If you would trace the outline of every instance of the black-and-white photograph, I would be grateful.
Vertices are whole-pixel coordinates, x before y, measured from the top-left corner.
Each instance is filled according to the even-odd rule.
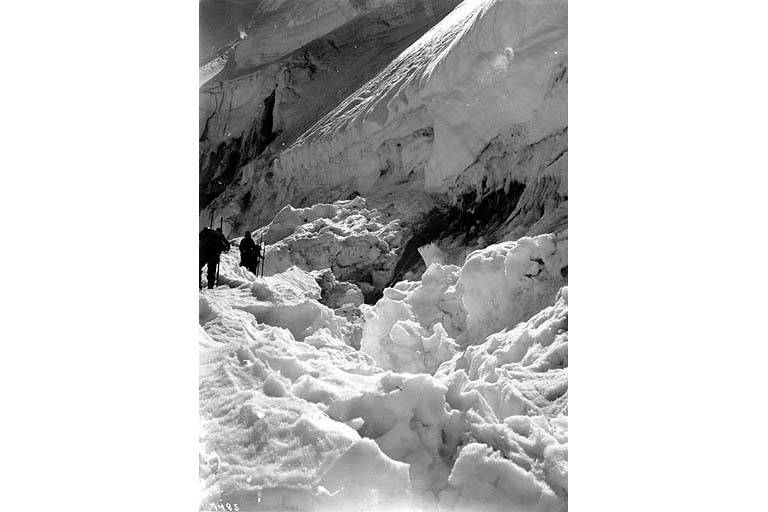
[[[565,511],[568,507],[568,5],[561,0],[201,0],[199,23],[199,385],[201,510],[262,510]]]
[[[737,512],[763,509],[766,344],[762,320],[768,276],[762,269],[766,186],[761,154],[768,108],[762,57],[766,8],[755,2],[643,2],[540,0],[200,0],[185,2],[76,0],[3,3],[0,34],[3,45],[2,230],[3,304],[0,317],[4,511],[217,512]],[[197,252],[197,287],[190,280]]]

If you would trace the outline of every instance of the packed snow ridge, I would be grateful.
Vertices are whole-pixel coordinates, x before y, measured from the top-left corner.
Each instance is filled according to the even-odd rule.
[[[440,264],[440,251],[426,246],[422,252],[429,265],[420,280],[404,281],[384,290],[384,296],[374,305],[365,305],[358,287],[338,280],[329,269],[311,270],[294,265],[259,278],[238,265],[236,249],[222,256],[219,287],[200,293],[200,370],[201,444],[200,469],[204,508],[221,503],[237,504],[240,510],[500,510],[555,511],[567,509],[567,382],[568,350],[567,235],[544,234],[496,244],[469,254],[462,266]],[[262,231],[271,248],[302,235],[312,211],[288,210]],[[318,205],[318,209],[358,211],[363,202],[359,198],[350,205]],[[337,212],[337,225],[350,218]],[[333,245],[317,244],[321,253]]]

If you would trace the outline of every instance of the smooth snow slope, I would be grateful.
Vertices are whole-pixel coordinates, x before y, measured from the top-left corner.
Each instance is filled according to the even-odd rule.
[[[240,510],[496,510],[561,511],[567,508],[567,440],[568,293],[562,270],[567,263],[567,242],[550,234],[497,244],[471,254],[462,267],[433,263],[420,281],[400,282],[374,306],[360,306],[359,298],[345,305],[332,304],[318,282],[326,283],[324,274],[293,268],[260,279],[237,265],[237,249],[222,257],[219,288],[200,293],[201,505],[207,510],[211,504],[237,504]]]

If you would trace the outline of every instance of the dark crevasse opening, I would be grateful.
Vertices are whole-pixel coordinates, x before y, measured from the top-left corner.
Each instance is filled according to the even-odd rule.
[[[257,149],[257,154],[260,154],[275,139],[278,134],[273,132],[274,112],[276,93],[276,87],[269,96],[264,101],[264,108],[261,123],[260,137]]]
[[[417,248],[435,241],[450,239],[459,245],[467,245],[482,236],[492,242],[494,233],[504,226],[506,220],[514,210],[526,187],[523,183],[512,181],[507,188],[500,188],[480,198],[475,190],[462,195],[456,205],[436,208],[429,212],[418,225],[413,226],[414,234],[405,246],[395,267],[392,279],[387,286],[391,286],[402,279],[406,273],[424,265]]]

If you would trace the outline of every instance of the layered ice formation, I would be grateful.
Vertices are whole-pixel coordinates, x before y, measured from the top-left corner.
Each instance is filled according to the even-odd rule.
[[[565,120],[565,101],[560,92],[552,89],[558,70],[564,71],[566,16],[566,3],[476,0],[463,2],[424,36],[400,55],[381,73],[319,121],[279,158],[281,168],[295,176],[307,168],[328,167],[333,173],[321,173],[322,177],[348,176],[356,181],[361,192],[370,193],[383,165],[390,165],[389,172],[410,172],[417,165],[423,173],[424,187],[430,191],[446,191],[453,179],[475,161],[485,146],[509,124],[531,124],[524,136],[536,141],[563,128]],[[407,139],[423,136],[422,131],[432,132],[429,159],[421,162],[412,161]]]
[[[200,206],[206,206],[231,183],[244,207],[266,210],[261,203],[241,200],[248,189],[240,179],[258,177],[271,181],[268,167],[275,155],[294,142],[299,135],[345,98],[382,69],[456,5],[459,0],[434,0],[314,1],[281,0],[277,1],[249,2],[252,11],[244,22],[247,27],[247,38],[234,40],[235,34],[230,30],[231,40],[201,62],[200,119]],[[276,197],[263,217],[266,221],[281,207],[286,205],[303,206],[340,199],[345,196],[323,197],[310,202],[289,201]],[[274,193],[281,194],[280,187],[273,187],[268,193],[253,197],[265,198]]]
[[[201,223],[206,224],[212,212],[225,218],[231,233],[239,234],[250,227],[263,225],[287,204],[299,207],[331,202],[357,194],[367,197],[369,205],[410,224],[418,224],[436,204],[455,210],[445,224],[455,223],[453,231],[469,231],[467,216],[482,217],[490,242],[563,230],[567,215],[567,2],[559,0],[465,0],[461,2],[385,2],[263,69],[221,81],[201,91],[201,202]],[[358,52],[371,43],[370,34],[382,44],[363,58]],[[253,33],[238,48],[255,41]],[[414,41],[404,34],[422,35]]]

